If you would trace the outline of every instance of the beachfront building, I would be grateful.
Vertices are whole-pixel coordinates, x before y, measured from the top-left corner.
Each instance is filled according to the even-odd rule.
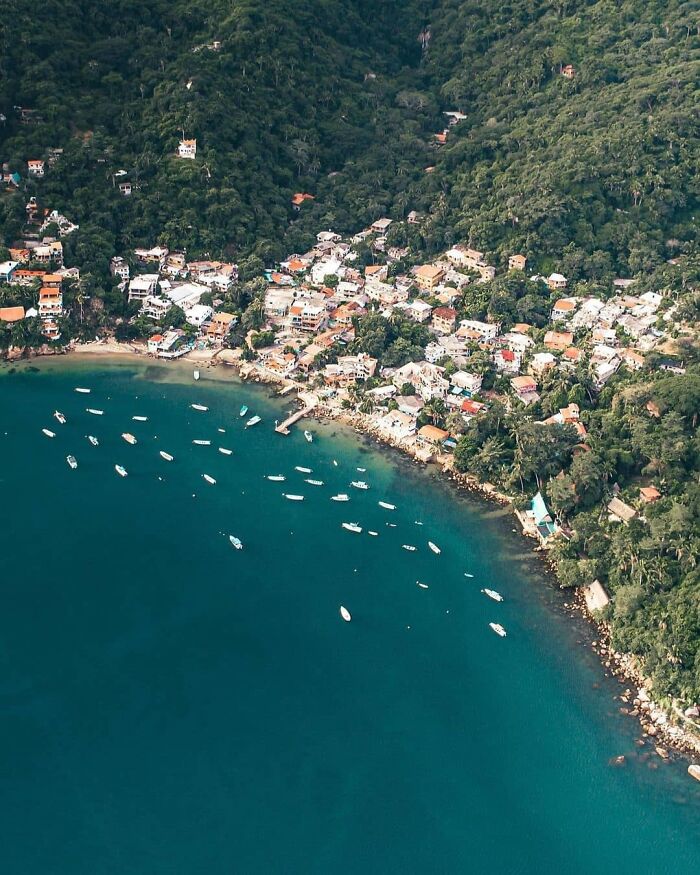
[[[418,395],[426,402],[434,398],[445,398],[449,389],[449,381],[443,377],[444,368],[422,361],[424,362],[410,362],[395,371],[392,377],[393,384],[400,390],[407,383],[413,386]]]
[[[340,356],[336,363],[327,365],[323,372],[325,382],[329,385],[342,387],[371,378],[375,373],[378,361],[365,353],[359,353],[358,355]]]
[[[139,301],[143,302],[148,297],[156,294],[159,280],[159,274],[145,274],[135,277],[129,282],[128,298],[128,302]]]
[[[200,304],[194,304],[187,310],[186,317],[186,321],[191,325],[197,328],[200,328],[212,318],[214,310],[211,306]]]

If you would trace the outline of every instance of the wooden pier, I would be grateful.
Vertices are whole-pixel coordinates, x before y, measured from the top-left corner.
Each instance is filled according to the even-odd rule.
[[[290,427],[304,417],[309,415],[313,410],[315,405],[311,405],[297,411],[275,427],[276,432],[285,436],[290,434]]]

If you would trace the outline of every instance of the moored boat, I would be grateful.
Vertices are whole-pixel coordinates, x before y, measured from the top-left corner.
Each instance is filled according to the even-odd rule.
[[[470,573],[464,572],[464,576],[467,578],[473,578],[474,576],[474,575]]]
[[[116,464],[115,465],[115,471],[122,477],[126,477],[128,472],[126,470],[122,465]]]
[[[418,581],[416,581],[417,586],[420,588],[424,589],[428,589],[429,587],[428,585],[422,582]]]
[[[333,466],[336,467],[338,466],[338,462],[334,459],[332,461]]]
[[[301,501],[305,500],[303,495],[289,494],[283,493],[283,497],[284,497],[289,500],[294,501]]]
[[[286,480],[286,477],[283,475],[266,475],[266,479],[270,481],[277,482],[282,482]]]
[[[349,495],[340,493],[333,496],[331,496],[331,500],[338,502],[346,502],[350,500]]]
[[[351,484],[353,487],[361,490],[365,490],[369,489],[369,487],[367,483],[363,481],[352,481]]]
[[[376,537],[377,535],[378,537],[378,532],[372,530],[368,530],[367,533],[368,535]]]
[[[78,465],[76,458],[72,455],[67,455],[66,460],[68,464],[71,469],[75,469],[79,466]]]
[[[302,473],[308,474],[312,473],[312,469],[306,467],[300,466],[295,466],[295,470]]]
[[[243,549],[243,545],[241,540],[235,536],[229,535],[230,542],[235,549],[239,550]]]
[[[349,622],[353,619],[348,609],[341,605],[339,611],[341,616],[344,621]]]
[[[361,473],[365,473],[367,469],[363,467],[357,467],[356,470]]]
[[[66,418],[64,414],[57,410],[56,410],[53,415],[57,421],[61,424],[65,424],[66,422]]]
[[[239,412],[239,415],[241,418],[245,416],[249,409],[247,405],[242,405]]]
[[[135,445],[137,442],[137,440],[133,434],[129,433],[122,433],[122,437],[128,444]]]
[[[87,438],[90,443],[94,446],[98,446],[99,442],[97,438],[96,437],[92,435],[88,435]]]
[[[192,443],[196,445],[207,446],[211,445],[211,440],[193,439]]]
[[[432,552],[438,555],[441,553],[441,549],[433,542],[432,541],[428,541],[428,546]]]
[[[256,415],[255,415],[248,420],[245,425],[246,428],[253,426],[257,424],[261,421],[261,417]]]
[[[165,460],[170,462],[173,461],[174,457],[170,454],[165,451],[161,450],[160,452],[159,450],[159,455]]]
[[[414,552],[417,550],[416,546],[406,544],[402,544],[402,548],[410,552]]]
[[[344,529],[357,533],[361,533],[362,529],[357,523],[347,522],[342,522],[341,525]]]
[[[202,476],[205,481],[212,485],[216,485],[216,481],[212,476],[207,474],[203,474]]]
[[[303,433],[305,438],[309,443],[313,442],[313,437],[312,433],[305,429]]]
[[[89,388],[81,387],[75,387],[75,392],[83,394],[90,394],[91,390]]]
[[[104,411],[99,409],[90,408],[86,408],[86,412],[87,412],[93,415],[102,416],[104,413]]]
[[[131,417],[133,421],[144,422],[148,421],[148,416],[135,415]]]
[[[193,377],[195,381],[199,380],[200,378],[200,371],[195,369],[193,372]]]
[[[501,594],[494,590],[485,588],[480,591],[486,595],[493,600],[498,602],[502,602],[503,598]]]
[[[305,482],[311,485],[316,486],[324,486],[323,481],[314,479],[306,478],[305,477]]]
[[[395,510],[396,506],[392,504],[383,501],[379,501],[378,504],[381,507],[388,510]]]
[[[50,438],[54,438],[56,433],[46,428],[42,428],[42,433],[46,436]]]
[[[219,447],[218,450],[221,454],[227,455],[231,455],[233,451],[230,449],[222,447]]]
[[[206,406],[200,404],[196,404],[194,403],[190,405],[192,409],[198,411],[207,412],[209,408]]]
[[[501,637],[506,637],[506,630],[500,623],[490,622],[489,625],[494,632]]]

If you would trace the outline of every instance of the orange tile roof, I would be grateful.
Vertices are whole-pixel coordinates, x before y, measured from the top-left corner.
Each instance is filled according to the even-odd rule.
[[[25,314],[24,306],[15,306],[13,307],[8,307],[0,308],[0,321],[11,323],[19,321],[24,318]]]

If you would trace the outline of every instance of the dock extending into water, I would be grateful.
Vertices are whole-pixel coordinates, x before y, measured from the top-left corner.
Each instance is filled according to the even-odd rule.
[[[312,405],[297,411],[275,427],[276,432],[285,436],[290,434],[290,427],[304,417],[310,415],[315,407]]]

